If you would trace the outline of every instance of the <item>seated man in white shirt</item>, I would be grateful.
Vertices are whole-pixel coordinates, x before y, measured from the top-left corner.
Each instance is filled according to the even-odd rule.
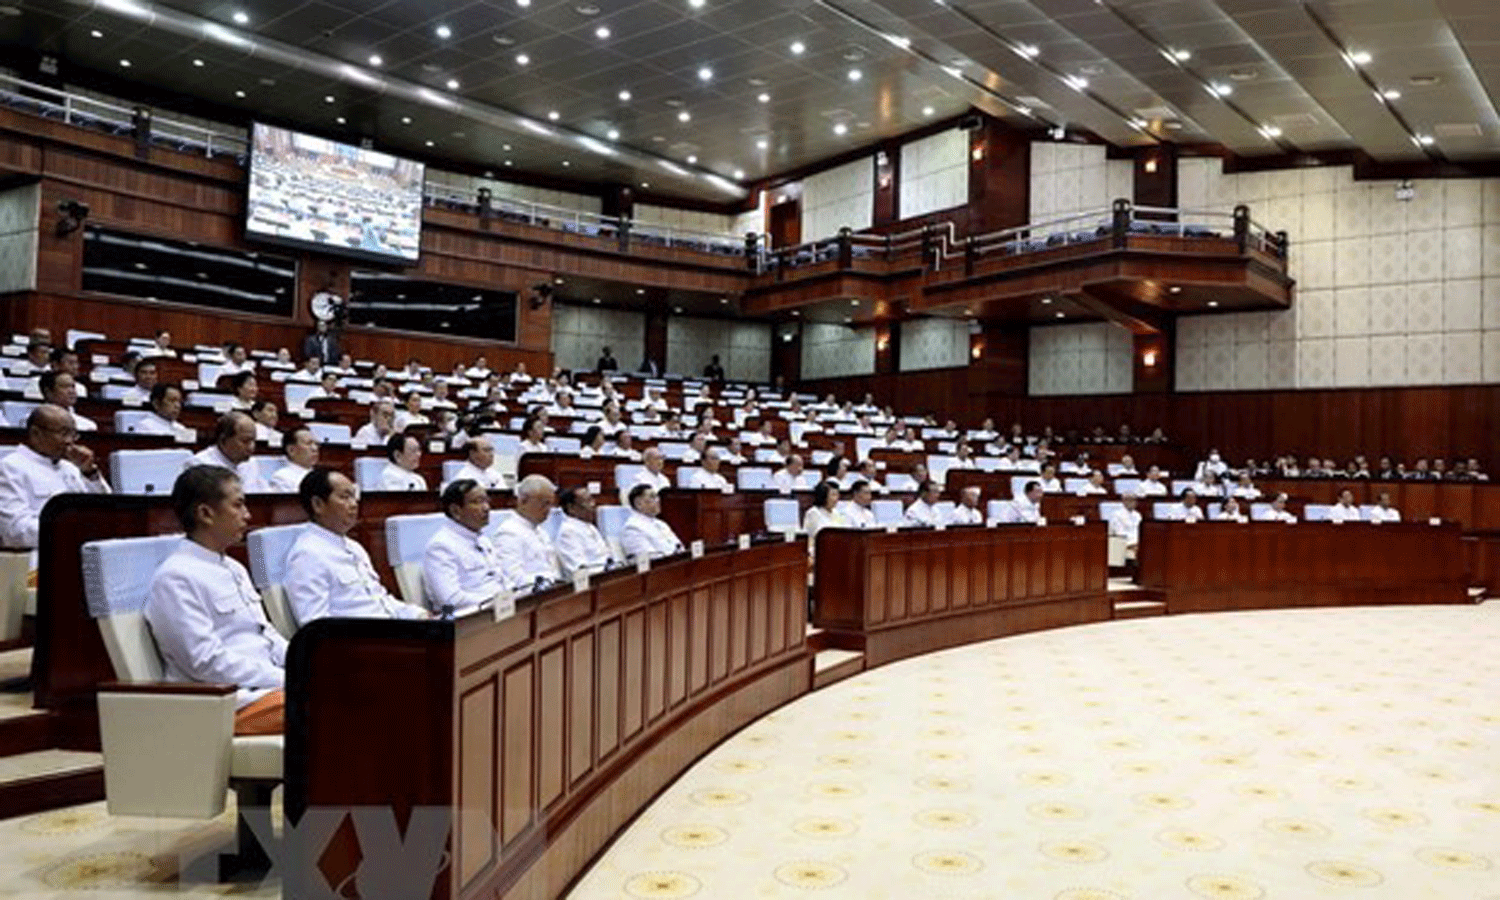
[[[1166,484],[1162,482],[1160,469],[1156,466],[1150,466],[1144,480],[1139,483],[1138,492],[1142,497],[1161,496],[1167,496],[1169,492]]]
[[[505,476],[496,466],[496,456],[492,440],[481,433],[469,439],[465,446],[467,458],[456,474],[454,481],[465,479],[476,481],[487,490],[502,490],[507,486]]]
[[[302,479],[297,497],[311,522],[287,554],[285,584],[288,603],[299,626],[321,618],[424,618],[428,615],[418,607],[401,602],[383,586],[366,549],[347,535],[359,522],[359,500],[356,485],[340,472],[319,466]]]
[[[655,559],[684,551],[684,545],[669,525],[660,519],[660,501],[654,488],[647,484],[637,484],[628,492],[627,499],[632,512],[621,528],[620,539],[623,550],[628,560],[634,562],[644,559]]]
[[[283,443],[283,449],[286,461],[271,477],[269,487],[273,493],[298,494],[302,479],[318,465],[320,446],[314,433],[304,425],[298,425],[286,434]]]
[[[1231,496],[1243,500],[1252,501],[1260,498],[1261,492],[1253,483],[1250,473],[1246,472],[1240,475],[1231,491]]]
[[[848,491],[849,499],[842,502],[839,508],[848,527],[867,529],[876,527],[875,517],[871,505],[873,501],[873,491],[869,483],[861,478],[853,482]]]
[[[225,553],[242,539],[249,519],[242,488],[232,471],[215,467],[196,467],[179,474],[172,492],[172,506],[187,535],[174,552],[163,561],[152,576],[143,614],[163,661],[167,681],[232,684],[236,687],[235,735],[281,734],[283,730],[286,641],[266,618],[259,595],[244,566]]]
[[[58,493],[109,493],[110,489],[95,461],[92,451],[76,442],[78,435],[65,409],[50,405],[40,405],[27,416],[25,442],[0,460],[0,546],[17,551],[38,547],[39,515],[47,501]]]
[[[1042,520],[1041,505],[1044,494],[1040,481],[1026,481],[1021,495],[1013,497],[1001,512],[1000,519],[1003,523],[1020,524],[1037,524]]]
[[[286,381],[302,383],[317,383],[321,381],[322,359],[316,355],[310,355],[304,361],[302,367],[289,375]]]
[[[804,468],[804,461],[800,455],[794,453],[787,459],[784,467],[775,471],[772,477],[772,488],[782,493],[789,493],[793,491],[807,489],[809,480]]]
[[[422,411],[422,396],[415,391],[408,391],[402,397],[402,408],[396,413],[394,427],[396,431],[403,431],[409,426],[430,424],[430,420]]]
[[[43,402],[57,406],[66,410],[73,422],[74,427],[81,432],[97,432],[99,425],[92,420],[77,413],[74,408],[78,399],[73,376],[65,372],[47,371],[38,376],[38,385]]]
[[[1401,517],[1399,511],[1391,505],[1391,498],[1389,492],[1381,491],[1378,496],[1377,501],[1370,514],[1370,522],[1375,523],[1401,522]]]
[[[586,487],[577,487],[561,491],[558,504],[565,515],[559,526],[554,543],[564,577],[570,578],[584,571],[599,572],[615,564],[610,548],[596,526],[596,500]]]
[[[147,404],[153,390],[158,382],[158,367],[156,361],[145,359],[136,363],[134,374],[135,384],[124,392],[121,396],[121,404],[130,408]]]
[[[272,446],[279,446],[282,436],[278,430],[279,416],[279,411],[275,403],[267,399],[257,399],[250,404],[249,414],[255,425],[257,442],[265,443]]]
[[[51,370],[51,355],[52,347],[49,342],[32,339],[27,346],[26,358],[14,364],[10,370],[11,375],[19,378],[34,377]]]
[[[919,483],[917,497],[906,509],[904,513],[903,524],[909,526],[921,526],[932,527],[947,523],[947,518],[935,507],[941,498],[941,486],[935,480],[927,479]]]
[[[1108,493],[1103,472],[1095,469],[1089,476],[1087,482],[1079,486],[1074,492],[1075,496],[1103,495]]]
[[[1205,516],[1205,509],[1199,504],[1197,493],[1191,488],[1186,488],[1180,496],[1180,502],[1172,507],[1169,516],[1170,520],[1191,523],[1203,522]]]
[[[547,518],[556,500],[556,488],[544,475],[532,474],[520,480],[515,487],[515,508],[501,520],[494,541],[501,561],[501,574],[510,589],[527,593],[540,589],[563,577],[558,554],[547,534],[540,526]]]
[[[1126,560],[1134,559],[1138,548],[1142,515],[1137,509],[1138,503],[1137,495],[1133,492],[1127,492],[1122,498],[1120,507],[1111,514],[1108,524],[1108,534],[1112,537],[1124,539]]]
[[[644,484],[649,485],[659,492],[671,488],[671,481],[665,473],[666,460],[664,455],[658,448],[652,447],[645,450],[642,456],[643,466],[629,485],[623,487],[627,492],[636,485]]]
[[[1212,517],[1216,521],[1247,522],[1248,518],[1237,497],[1231,496],[1224,503],[1219,513]]]
[[[225,350],[226,361],[222,366],[220,371],[221,375],[231,375],[253,370],[256,362],[248,359],[248,355],[245,347],[238,343],[229,343]]]
[[[1359,506],[1355,503],[1352,491],[1346,488],[1340,491],[1337,501],[1330,509],[1328,520],[1333,523],[1358,522],[1363,520]]]
[[[1124,454],[1118,464],[1110,468],[1114,474],[1122,476],[1132,476],[1138,474],[1133,459],[1129,454]]]
[[[393,401],[383,399],[373,402],[370,406],[369,421],[363,425],[354,433],[352,440],[354,444],[368,447],[383,446],[394,432],[394,419],[395,413]]]
[[[183,393],[177,385],[168,383],[158,383],[152,389],[150,396],[151,411],[142,417],[135,426],[134,432],[140,434],[171,436],[186,442],[196,442],[198,432],[181,424],[179,420],[184,400]]]
[[[691,475],[690,486],[696,489],[720,491],[732,490],[733,486],[721,471],[720,452],[717,448],[709,448],[704,451],[701,467]]]
[[[1295,515],[1286,509],[1288,497],[1285,493],[1278,493],[1262,516],[1263,521],[1279,521],[1294,525],[1298,520]]]
[[[441,615],[460,614],[474,610],[508,591],[499,553],[489,537],[481,533],[488,526],[491,504],[487,489],[474,479],[460,478],[450,483],[441,494],[440,503],[447,519],[429,541],[424,551],[422,564],[424,595],[429,609]]]
[[[1222,459],[1217,449],[1211,449],[1207,459],[1199,463],[1195,474],[1196,480],[1203,481],[1206,475],[1211,474],[1217,478],[1222,478],[1228,469],[1228,465]]]
[[[154,344],[143,352],[144,356],[167,357],[177,357],[177,352],[171,346],[171,335],[169,329],[158,329],[154,336]]]
[[[385,444],[388,462],[381,472],[376,489],[383,491],[409,491],[426,492],[428,488],[425,478],[416,471],[420,463],[422,454],[421,443],[416,437],[398,433],[392,435]]]
[[[949,525],[982,525],[984,521],[984,514],[980,506],[981,490],[978,486],[969,486],[962,489],[959,494],[959,501],[949,518]]]
[[[214,443],[185,461],[183,469],[207,465],[230,469],[238,474],[244,493],[267,493],[270,489],[260,476],[252,458],[255,447],[256,434],[254,422],[244,412],[233,411],[223,414],[218,420],[213,435]]]
[[[81,373],[78,352],[69,348],[60,346],[52,349],[50,356],[50,367],[52,371],[69,374],[73,379],[76,398],[80,400],[84,399],[89,395]]]
[[[719,451],[720,459],[722,463],[738,466],[745,464],[741,439],[737,437],[729,438],[727,446]]]
[[[1063,493],[1063,485],[1057,474],[1056,466],[1050,463],[1042,465],[1039,481],[1045,493]]]

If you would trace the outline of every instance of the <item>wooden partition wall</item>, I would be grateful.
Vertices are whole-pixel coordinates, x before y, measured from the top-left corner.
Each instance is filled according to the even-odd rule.
[[[806,547],[780,542],[660,562],[644,575],[632,571],[604,576],[586,590],[554,592],[525,600],[515,616],[498,622],[479,614],[454,624],[326,621],[298,631],[289,655],[286,809],[294,822],[311,810],[392,809],[400,822],[413,821],[413,809],[438,810],[452,826],[447,863],[429,892],[414,884],[412,898],[555,898],[624,824],[695,758],[735,730],[811,688],[811,666],[806,643]],[[299,876],[324,878],[348,897],[369,896],[359,880],[382,878],[380,861],[361,866],[386,851],[373,838],[346,826],[331,844],[303,848],[322,868],[292,873],[290,897]]]
[[[1105,526],[1097,523],[1082,525],[971,527],[885,531],[826,528],[817,533],[814,623],[840,645],[864,649],[866,667],[946,647],[1026,631],[1109,619],[1113,613],[1106,595],[1107,561]]]

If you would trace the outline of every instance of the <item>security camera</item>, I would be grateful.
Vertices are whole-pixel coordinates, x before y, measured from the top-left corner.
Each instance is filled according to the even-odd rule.
[[[58,210],[61,215],[56,227],[56,232],[59,237],[64,237],[78,230],[90,212],[88,205],[76,200],[69,199],[59,202]]]

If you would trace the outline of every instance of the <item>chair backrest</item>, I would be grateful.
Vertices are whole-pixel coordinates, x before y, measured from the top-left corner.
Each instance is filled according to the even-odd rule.
[[[780,457],[774,447],[760,447],[755,450],[753,459],[757,462],[775,462],[780,461]]]
[[[389,461],[383,457],[359,457],[354,460],[354,469],[356,477],[356,483],[362,491],[377,490],[381,473]]]
[[[386,519],[385,528],[388,557],[405,602],[424,608],[429,608],[423,592],[422,562],[427,544],[447,519],[443,512],[393,516]]]
[[[937,454],[929,454],[927,458],[927,466],[930,478],[941,483],[945,483],[947,473],[957,462],[957,457],[953,456]]]
[[[1332,505],[1326,504],[1307,504],[1304,508],[1303,520],[1308,522],[1321,521],[1327,521],[1331,520]]]
[[[85,599],[91,615],[97,622],[116,675],[122,682],[157,681],[163,679],[163,664],[143,612],[148,598],[151,579],[157,568],[177,547],[184,538],[180,535],[111,539],[85,543],[81,549]]]
[[[799,529],[799,504],[796,500],[781,498],[774,498],[763,501],[763,513],[767,531],[794,532]]]
[[[445,460],[442,469],[442,481],[444,486],[450,483],[457,478],[458,473],[466,463],[462,460]]]
[[[622,545],[620,541],[620,532],[631,511],[628,507],[617,505],[601,505],[596,508],[596,522],[601,534],[610,545],[612,557],[620,561],[625,558]]]
[[[305,425],[314,435],[320,444],[330,444],[349,445],[352,440],[352,432],[349,426],[345,424],[318,422],[309,422]]]
[[[117,433],[131,433],[135,432],[139,424],[151,412],[142,410],[119,410],[114,413],[114,428]],[[118,395],[110,398],[106,392],[105,399],[119,399]],[[107,385],[106,389],[117,386]]]
[[[289,639],[298,627],[285,591],[286,558],[295,542],[308,528],[307,522],[288,525],[266,527],[250,532],[246,538],[249,567],[253,582],[260,591],[267,616],[276,628]]]
[[[680,465],[677,470],[676,485],[681,488],[689,488],[692,484],[692,479],[697,472],[702,471],[702,467],[698,466]]]
[[[284,393],[285,405],[288,410],[296,410],[305,407],[307,400],[312,394],[320,389],[320,385],[316,383],[297,382],[287,381],[284,386]]]
[[[169,495],[186,461],[193,455],[191,450],[180,448],[150,450],[118,450],[111,453],[109,461],[110,466],[111,486],[114,492],[124,494]]]
[[[915,480],[910,474],[904,473],[889,473],[886,479],[886,485],[889,490],[895,492],[905,492],[914,491],[918,488]]]
[[[1006,522],[1011,514],[1010,501],[997,499],[990,499],[986,505],[986,522]]]
[[[664,441],[658,443],[657,447],[666,459],[679,461],[684,458],[689,447],[688,443],[682,442],[670,442]]]
[[[615,477],[615,486],[617,490],[623,493],[629,490],[638,480],[641,474],[646,470],[642,464],[617,464],[614,469]]]
[[[1123,495],[1127,493],[1133,493],[1138,491],[1143,480],[1136,477],[1124,477],[1122,478],[1116,478],[1113,483],[1113,488],[1118,495]]]
[[[550,540],[555,541],[561,525],[566,517],[566,515],[559,507],[553,507],[540,527]]]
[[[937,521],[942,522],[950,521],[954,512],[956,505],[954,501],[939,501],[934,507]]]
[[[1123,504],[1118,501],[1100,501],[1098,506],[1100,519],[1107,522],[1120,510],[1123,509]]]
[[[1070,494],[1074,494],[1078,491],[1087,487],[1089,483],[1089,478],[1071,477],[1063,480],[1064,490]]]
[[[39,404],[34,402],[10,400],[0,402],[0,407],[5,417],[13,426],[20,427],[24,426],[30,414]]]
[[[904,510],[900,501],[892,499],[878,499],[872,501],[871,508],[876,524],[883,526],[889,524],[898,524],[904,519]]]
[[[1151,504],[1152,518],[1158,521],[1169,521],[1177,519],[1177,508],[1179,504],[1175,501],[1156,501]]]
[[[737,470],[736,479],[739,490],[751,490],[770,489],[772,482],[772,470],[764,467],[742,467]]]
[[[556,453],[577,454],[581,448],[581,440],[577,438],[554,435],[547,437],[544,442],[549,451]]]

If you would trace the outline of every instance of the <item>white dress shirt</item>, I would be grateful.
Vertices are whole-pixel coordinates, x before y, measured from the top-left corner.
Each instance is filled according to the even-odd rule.
[[[849,527],[849,523],[844,518],[841,509],[837,504],[832,512],[817,506],[810,507],[804,515],[802,526],[810,542],[814,540],[818,531],[825,527],[831,526],[838,527]]]
[[[357,542],[312,523],[295,542],[286,559],[285,591],[296,622],[301,626],[324,617],[355,618],[418,618],[422,611],[393,597],[381,583],[367,551]]]
[[[471,462],[465,461],[449,484],[459,480],[468,479],[476,481],[487,490],[499,490],[508,487],[504,476],[494,465],[487,469],[480,469]]]
[[[1002,512],[1001,521],[1009,523],[1025,523],[1036,524],[1041,520],[1041,509],[1039,504],[1034,503],[1024,496],[1012,498]]]
[[[612,560],[609,546],[596,526],[569,515],[562,520],[554,544],[564,576],[572,577],[582,570],[603,570]]]
[[[271,488],[260,477],[257,466],[253,458],[237,465],[231,462],[215,443],[200,451],[185,461],[182,467],[184,471],[195,466],[208,465],[229,469],[239,476],[244,492],[249,493],[269,493]]]
[[[960,503],[954,506],[952,513],[948,518],[951,525],[978,525],[983,524],[983,513],[976,507],[970,507]]]
[[[194,443],[197,439],[197,432],[193,429],[187,427],[178,422],[167,420],[153,411],[141,417],[133,431],[138,434],[170,436]]]
[[[1055,477],[1051,479],[1043,479],[1039,478],[1038,482],[1045,493],[1063,493],[1064,491],[1062,483],[1059,479]]]
[[[124,391],[120,396],[120,401],[123,406],[128,407],[138,407],[146,405],[149,401],[150,391],[137,386],[131,386]]]
[[[449,518],[434,534],[425,548],[422,564],[425,598],[430,609],[440,611],[448,606],[458,613],[465,612],[507,591],[499,552],[490,539]]]
[[[367,422],[352,435],[352,443],[361,444],[367,447],[371,446],[384,445],[394,431],[382,436],[378,433],[373,423]]]
[[[383,491],[411,491],[424,492],[428,490],[425,479],[417,473],[405,469],[392,462],[388,462],[380,474],[377,484],[376,489]]]
[[[1264,514],[1262,521],[1279,521],[1291,524],[1297,523],[1297,517],[1288,511],[1284,510],[1278,511],[1269,507]]]
[[[1363,520],[1358,506],[1346,506],[1342,504],[1334,504],[1329,511],[1329,521],[1334,523],[1353,522],[1358,522]]]
[[[1137,545],[1139,541],[1142,516],[1138,510],[1131,510],[1120,507],[1111,514],[1108,525],[1108,532],[1110,536],[1123,538],[1127,545]]]
[[[620,541],[627,558],[634,561],[644,558],[654,559],[682,551],[685,547],[670,526],[659,518],[647,516],[638,512],[632,512],[621,528]]]
[[[700,489],[721,491],[732,486],[721,472],[711,473],[701,468],[691,474],[690,481],[690,487]]]
[[[1190,507],[1185,504],[1179,503],[1171,508],[1169,515],[1170,520],[1192,523],[1204,521],[1204,510],[1202,506],[1196,504]]]
[[[905,510],[904,519],[906,524],[928,526],[934,526],[945,522],[945,517],[941,515],[936,506],[930,504],[919,498],[911,503]]]
[[[403,408],[397,411],[394,418],[393,427],[396,432],[403,432],[408,426],[417,425],[431,425],[430,419],[420,413],[412,413]]]
[[[558,554],[546,532],[517,513],[513,511],[502,518],[494,540],[501,566],[502,577],[512,590],[531,591],[538,577],[550,581],[559,580],[562,576]]]
[[[775,471],[772,476],[772,485],[775,490],[782,492],[788,492],[805,489],[807,486],[808,474],[805,470],[801,475],[794,476],[787,468],[782,468]]]
[[[269,486],[271,492],[278,493],[295,494],[299,492],[301,482],[306,475],[313,470],[289,461],[272,475]]]
[[[110,493],[109,484],[101,478],[89,479],[84,477],[76,465],[68,460],[52,461],[23,444],[0,461],[0,546],[13,549],[30,549],[38,547],[39,515],[46,502],[56,495],[66,493]]]
[[[237,688],[236,707],[242,707],[284,685],[287,642],[267,620],[258,594],[243,564],[225,555],[217,554],[186,538],[154,572],[143,613],[164,663],[167,681],[234,684]]]
[[[1262,496],[1262,492],[1258,488],[1250,487],[1236,486],[1231,492],[1232,496],[1238,499],[1249,500],[1257,500]]]
[[[671,487],[671,482],[664,473],[654,473],[643,467],[635,476],[625,490],[626,495],[638,484],[647,484],[656,489],[658,493]]]
[[[839,508],[848,527],[864,529],[871,529],[876,527],[876,520],[873,512],[869,507],[863,506],[851,500],[840,502]]]
[[[1105,487],[1086,482],[1074,491],[1074,495],[1080,497],[1094,495],[1102,495],[1107,493]]]
[[[72,419],[75,429],[80,432],[89,432],[98,431],[99,425],[91,419],[81,415],[75,410],[70,408],[68,411]]]
[[[1166,485],[1160,481],[1152,481],[1148,479],[1139,482],[1138,487],[1138,493],[1144,496],[1166,496],[1168,492]]]
[[[1370,520],[1373,523],[1400,522],[1401,518],[1399,511],[1394,507],[1381,507],[1377,505],[1371,509]]]

